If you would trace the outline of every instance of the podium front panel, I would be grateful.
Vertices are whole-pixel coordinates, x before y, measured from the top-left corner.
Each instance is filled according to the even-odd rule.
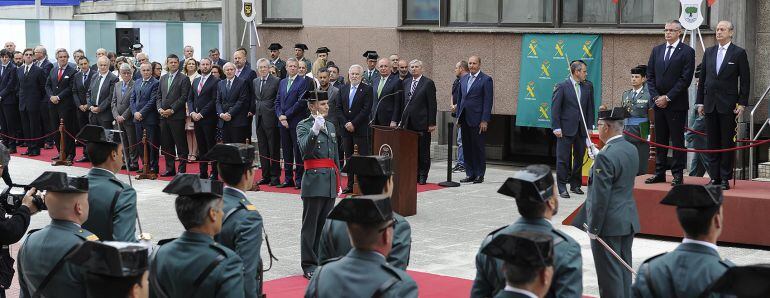
[[[391,197],[393,210],[403,216],[410,216],[416,214],[417,178],[417,149],[418,133],[413,131],[388,127],[376,126],[372,126],[373,138],[373,154],[378,155],[389,156],[392,158],[391,165],[394,172],[393,178],[394,182],[394,188]]]

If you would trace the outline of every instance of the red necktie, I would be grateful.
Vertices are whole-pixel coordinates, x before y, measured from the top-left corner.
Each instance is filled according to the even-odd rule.
[[[65,69],[60,68],[58,72],[58,81],[61,81],[63,73],[63,70]]]
[[[204,79],[205,78],[201,77],[197,90],[197,93],[200,94],[202,90],[202,88],[204,84]]]

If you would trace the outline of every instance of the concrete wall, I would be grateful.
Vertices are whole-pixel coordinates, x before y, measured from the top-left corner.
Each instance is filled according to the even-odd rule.
[[[338,0],[332,1],[302,0],[303,25],[307,27],[373,27],[392,28],[397,27],[400,23],[401,12],[400,5],[401,0]]]

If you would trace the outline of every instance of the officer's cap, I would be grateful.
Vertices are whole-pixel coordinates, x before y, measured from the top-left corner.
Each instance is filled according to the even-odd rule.
[[[377,52],[372,50],[368,50],[363,53],[363,57],[367,58],[367,60],[373,59],[374,60],[378,59],[379,57]]]
[[[367,224],[375,224],[384,222],[393,219],[393,214],[390,197],[386,195],[363,195],[365,196],[350,197],[342,200],[332,209],[327,218],[343,221],[350,223]]]
[[[279,50],[283,48],[281,44],[279,43],[271,43],[268,47],[268,49],[272,51],[275,50]]]
[[[510,234],[499,234],[492,239],[487,245],[483,247],[482,252],[489,256],[503,260],[507,263],[524,267],[536,268],[550,266],[553,264],[553,239],[550,235],[532,232],[518,232]]]
[[[123,242],[108,242],[86,241],[79,245],[67,259],[68,261],[85,268],[88,272],[103,275],[115,277],[124,277],[141,275],[148,269],[148,247],[137,243]]]
[[[674,186],[670,190],[660,203],[666,205],[676,206],[682,208],[693,208],[698,209],[716,207],[722,204],[723,198],[721,186],[711,185],[704,185],[682,184]]]
[[[644,76],[646,76],[647,65],[639,65],[631,69],[631,74],[636,74]]]
[[[726,272],[707,289],[706,293],[719,293],[727,295],[734,295],[739,298],[748,297],[770,297],[770,283],[767,282],[770,280],[770,264],[758,264],[756,265],[729,267]]]
[[[392,175],[391,162],[391,158],[387,156],[374,155],[368,156],[353,155],[350,158],[343,168],[343,172],[359,176],[388,177]]]
[[[136,43],[132,45],[132,50],[141,50],[143,49],[143,45],[140,43]]]
[[[118,130],[106,129],[102,127],[94,125],[85,125],[80,131],[76,137],[77,139],[81,139],[91,143],[95,143],[112,144],[116,145],[121,144],[121,139],[120,135],[121,131]]]
[[[628,118],[628,112],[625,108],[621,107],[615,107],[609,110],[603,110],[598,112],[598,120],[623,120],[627,118]]]
[[[314,102],[319,101],[328,100],[328,93],[324,91],[308,91],[304,93],[302,98],[308,102]]]
[[[316,51],[315,53],[317,54],[322,53],[328,53],[331,51],[326,47],[319,47]]]
[[[197,174],[178,174],[163,190],[164,193],[175,194],[181,196],[188,196],[192,197],[201,196],[211,196],[222,197],[223,187],[223,182],[216,180],[204,179],[200,179]]]
[[[300,43],[296,43],[298,44],[295,44],[294,48],[296,49],[300,49],[304,51],[308,50],[308,49],[307,45]]]
[[[29,186],[37,189],[38,190],[44,190],[52,192],[69,193],[87,193],[89,189],[88,179],[84,177],[68,177],[66,173],[62,172],[46,171],[33,181]]]
[[[216,144],[205,156],[206,159],[213,160],[225,164],[229,164],[252,165],[255,159],[255,149],[253,145],[240,143],[230,143],[226,144]]]
[[[539,164],[537,165],[531,165],[522,170],[516,172],[513,177],[509,177],[498,190],[498,193],[515,198],[521,202],[526,202],[541,203],[548,200],[553,194],[553,189],[554,181],[550,167],[546,165]]]

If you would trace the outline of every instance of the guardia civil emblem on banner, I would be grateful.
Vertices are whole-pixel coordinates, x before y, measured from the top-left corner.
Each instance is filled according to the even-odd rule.
[[[688,30],[695,30],[703,23],[704,19],[701,10],[703,0],[680,0],[681,5],[681,14],[679,20],[682,25],[682,27]]]
[[[242,0],[241,16],[245,22],[250,22],[254,21],[255,17],[254,10],[255,4],[255,0]]]

